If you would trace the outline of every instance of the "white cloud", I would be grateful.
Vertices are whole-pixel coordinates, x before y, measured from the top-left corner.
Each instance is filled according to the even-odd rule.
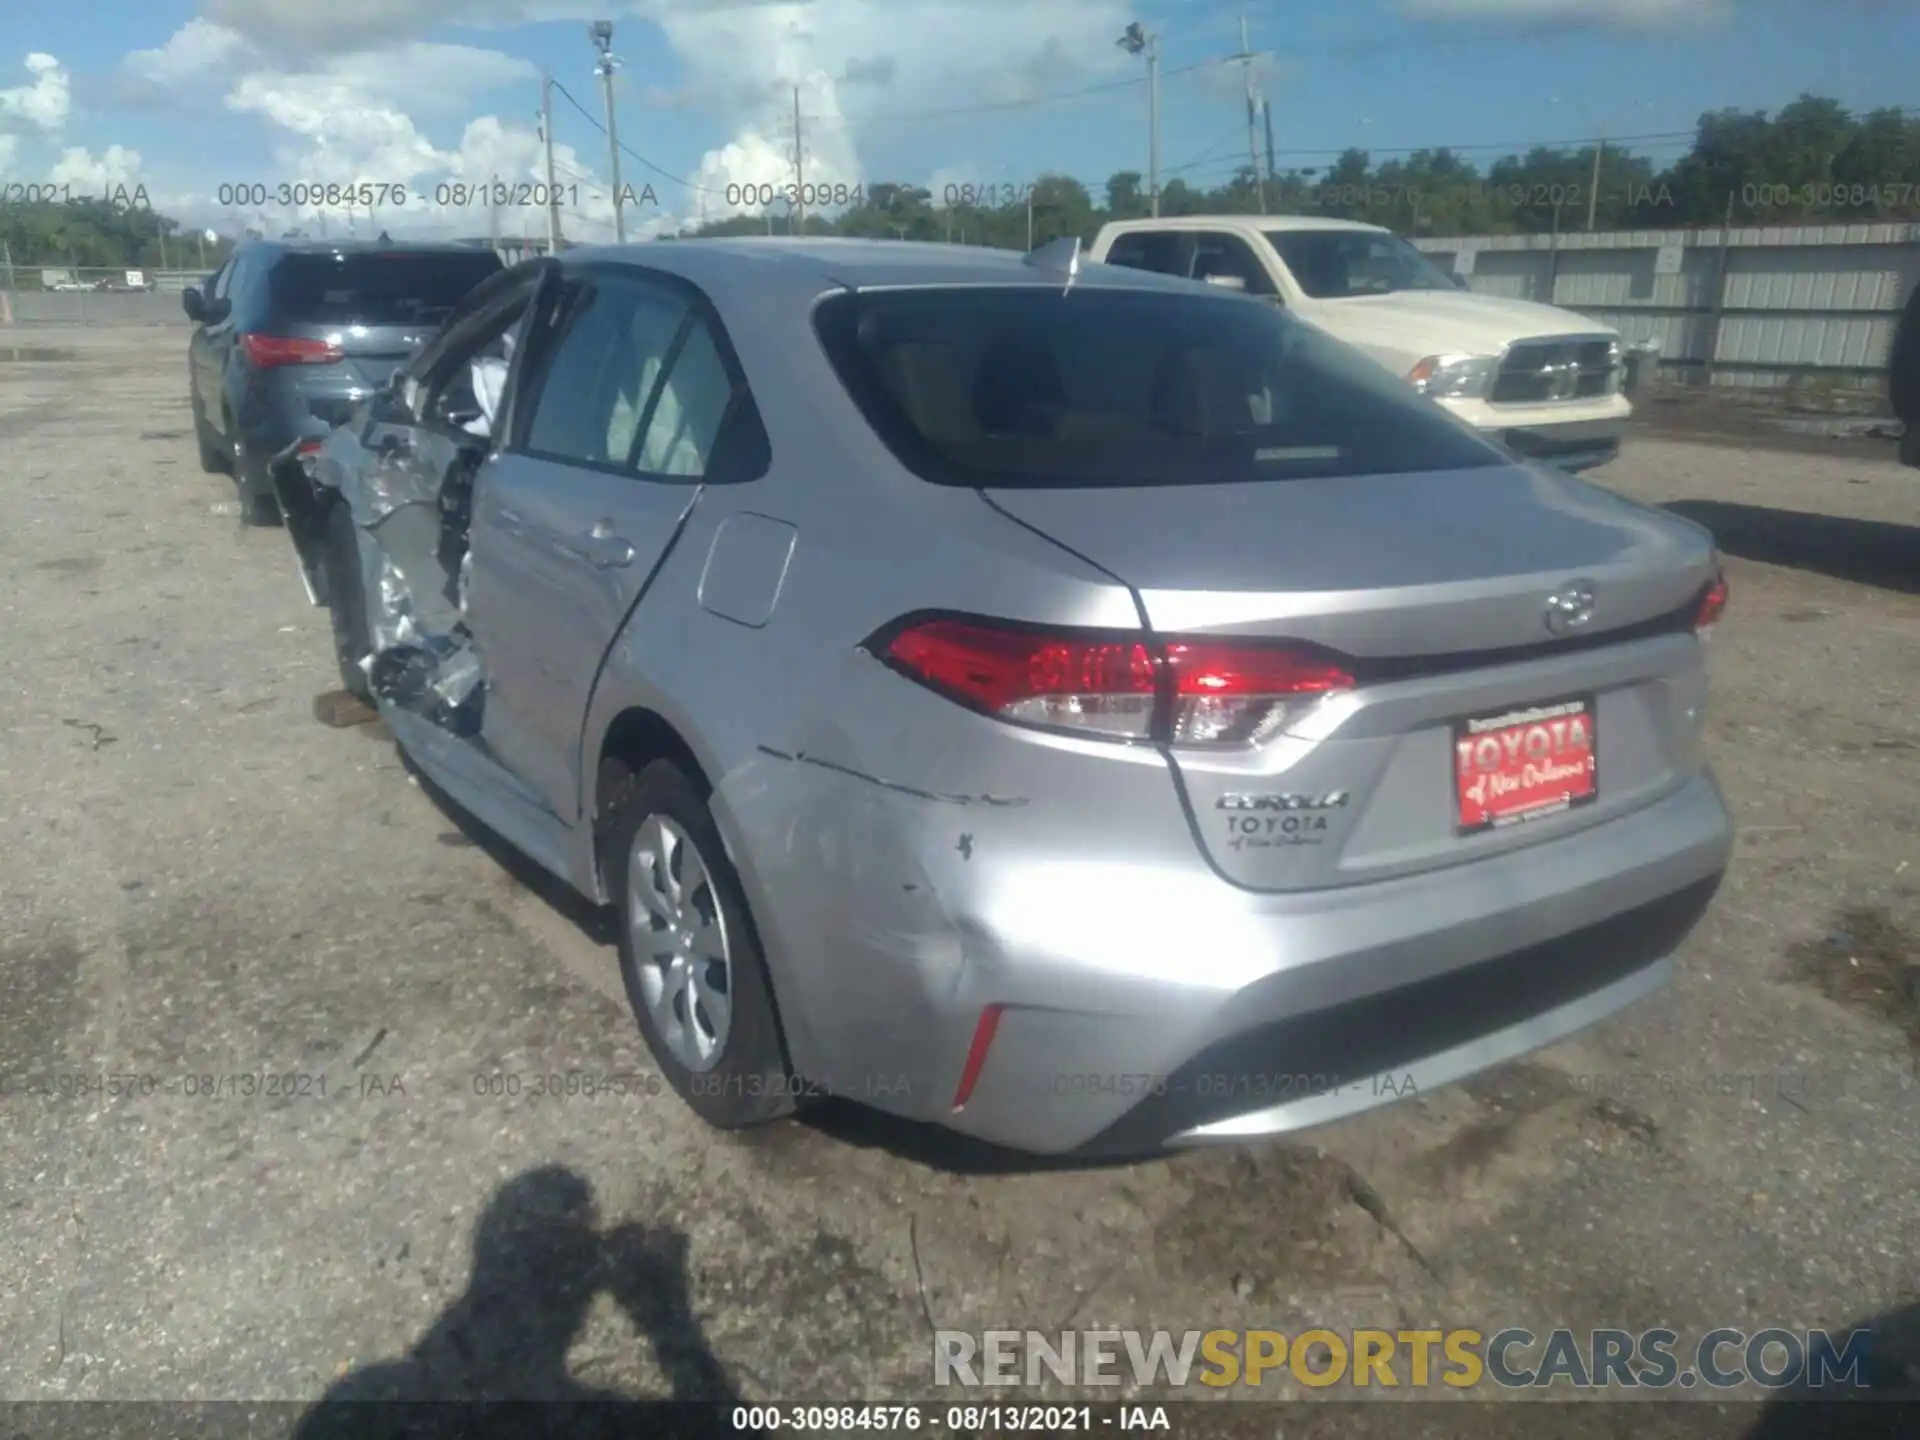
[[[495,49],[420,41],[432,28],[459,24],[477,29],[545,20],[643,15],[663,32],[680,72],[670,93],[658,83],[663,67],[652,55],[628,54],[616,85],[623,106],[676,104],[716,118],[727,138],[695,160],[657,153],[644,141],[628,143],[695,185],[690,190],[623,156],[623,183],[638,192],[651,183],[662,202],[628,218],[630,235],[670,223],[669,215],[703,219],[762,208],[737,187],[780,187],[779,214],[793,180],[794,93],[799,90],[808,186],[854,185],[865,179],[862,150],[884,142],[889,170],[929,172],[946,160],[943,125],[897,118],[940,108],[1020,101],[1139,68],[1112,44],[1132,13],[1128,0],[527,0],[202,0],[202,13],[159,48],[129,55],[121,68],[130,79],[180,95],[209,94],[208,79],[229,75],[224,107],[268,122],[275,137],[272,181],[407,183],[417,197],[443,178],[542,178],[532,116],[538,92],[533,66]],[[557,177],[590,234],[611,219],[611,204],[598,137],[587,138],[584,157],[558,146]],[[523,121],[475,114],[486,97],[513,89],[524,95]],[[562,133],[579,133],[580,117],[560,109]],[[471,230],[484,213],[438,217]],[[634,22],[616,27],[616,41],[637,45]],[[446,121],[465,123],[456,142]]]
[[[230,67],[251,49],[247,41],[234,29],[196,18],[181,28],[161,48],[131,52],[121,62],[121,70],[133,79],[157,86],[172,87],[199,81],[224,67]]]
[[[10,119],[47,133],[59,132],[67,120],[71,103],[71,86],[68,74],[55,57],[43,52],[33,52],[25,58],[25,67],[34,77],[32,84],[0,90],[0,122]]]
[[[140,153],[115,144],[96,156],[84,147],[65,148],[49,173],[49,180],[56,185],[68,185],[77,193],[99,195],[134,189],[140,185],[142,158]]]
[[[941,128],[898,121],[899,112],[1025,99],[1072,84],[1077,71],[1123,64],[1112,42],[1129,18],[1127,0],[1067,0],[1019,6],[1017,22],[1001,23],[990,12],[1014,7],[972,0],[821,0],[756,3],[752,0],[644,0],[643,10],[662,27],[685,71],[677,97],[704,97],[733,131],[730,141],[706,153],[692,178],[705,188],[688,205],[711,216],[761,207],[726,203],[728,183],[791,185],[794,88],[799,87],[808,185],[862,181],[861,141],[888,135],[924,136],[931,149]],[[850,114],[842,109],[838,92],[845,86],[859,97]]]
[[[374,50],[386,43],[418,36],[433,28],[451,24],[487,28],[551,19],[591,18],[596,11],[621,8],[621,0],[602,0],[597,6],[586,0],[327,0],[322,5],[309,0],[206,0],[202,7],[210,18],[274,53],[324,54]]]
[[[1732,13],[1732,0],[1401,0],[1401,11],[1416,18],[1440,20],[1513,20],[1534,22],[1603,23],[1630,29],[1675,29],[1717,22]]]

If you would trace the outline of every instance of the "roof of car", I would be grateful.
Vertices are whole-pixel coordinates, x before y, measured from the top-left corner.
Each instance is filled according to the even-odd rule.
[[[472,253],[487,251],[488,245],[467,241],[432,241],[343,238],[337,239],[262,239],[251,243],[293,254],[349,255],[360,254],[417,253]]]
[[[1240,229],[1262,231],[1355,230],[1383,233],[1387,228],[1369,222],[1333,217],[1306,215],[1250,215],[1226,214],[1170,216],[1112,223],[1110,228],[1120,232],[1136,230]]]
[[[781,289],[809,289],[817,294],[832,290],[986,285],[1060,287],[1066,282],[1060,270],[1027,264],[1025,252],[929,242],[825,237],[726,237],[652,242],[641,245],[588,247],[564,252],[563,264],[623,262],[668,271],[699,284],[722,280]],[[1199,293],[1194,283],[1143,270],[1092,263],[1084,249],[1076,288],[1126,289]]]

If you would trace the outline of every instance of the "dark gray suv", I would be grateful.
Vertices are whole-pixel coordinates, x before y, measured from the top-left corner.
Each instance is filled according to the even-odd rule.
[[[185,313],[196,323],[189,347],[190,398],[203,468],[235,476],[244,520],[253,524],[273,524],[280,513],[269,468],[274,458],[304,439],[317,443],[378,388],[474,286],[504,268],[491,248],[466,244],[377,241],[253,241],[241,246],[203,286],[183,293]]]

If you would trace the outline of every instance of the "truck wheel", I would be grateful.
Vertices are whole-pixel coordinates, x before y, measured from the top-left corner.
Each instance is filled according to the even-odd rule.
[[[716,1128],[737,1130],[792,1114],[796,1102],[765,962],[736,871],[730,862],[701,789],[674,763],[662,760],[617,780],[603,810],[601,855],[620,916],[618,943],[622,976],[639,1028],[664,1076],[691,1110]]]
[[[376,704],[367,674],[361,667],[361,659],[371,655],[374,648],[366,611],[366,596],[360,570],[357,533],[348,505],[337,496],[328,503],[321,530],[322,560],[336,658],[342,689],[369,706]]]

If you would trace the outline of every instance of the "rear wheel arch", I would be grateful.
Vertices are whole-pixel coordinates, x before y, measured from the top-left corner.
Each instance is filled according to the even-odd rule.
[[[591,787],[584,810],[593,833],[595,874],[606,880],[605,830],[608,817],[647,765],[658,760],[671,760],[696,787],[703,802],[710,802],[714,788],[708,767],[672,720],[651,709],[636,705],[623,708],[607,726],[600,740],[595,768],[585,779]],[[730,862],[741,869],[724,817],[716,813],[715,822]]]

